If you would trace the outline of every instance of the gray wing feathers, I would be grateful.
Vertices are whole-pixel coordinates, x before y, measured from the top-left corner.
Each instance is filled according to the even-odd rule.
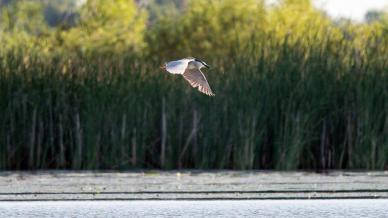
[[[189,82],[192,87],[197,88],[198,86],[198,90],[203,93],[210,96],[215,96],[215,95],[212,91],[205,77],[202,72],[198,69],[189,69],[187,68],[183,74],[183,77]]]

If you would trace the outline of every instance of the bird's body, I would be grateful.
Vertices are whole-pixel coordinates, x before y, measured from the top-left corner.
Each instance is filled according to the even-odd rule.
[[[189,57],[184,59],[168,62],[161,68],[172,74],[179,74],[183,76],[190,84],[192,87],[197,88],[201,92],[206,94],[210,96],[214,96],[215,95],[212,91],[206,79],[206,78],[200,69],[204,67],[209,68],[209,67],[204,61],[194,58]]]

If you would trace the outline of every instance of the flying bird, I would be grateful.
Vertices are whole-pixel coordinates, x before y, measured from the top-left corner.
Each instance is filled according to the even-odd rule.
[[[207,95],[211,96],[215,96],[208,83],[206,78],[202,72],[200,68],[211,68],[205,62],[196,58],[188,57],[180,60],[171,61],[164,64],[161,68],[166,71],[172,74],[180,74],[189,82],[192,87],[197,88],[201,92]]]

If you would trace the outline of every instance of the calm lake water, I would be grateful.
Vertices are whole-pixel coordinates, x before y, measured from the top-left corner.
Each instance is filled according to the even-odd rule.
[[[388,200],[366,200],[241,200],[235,201],[231,200],[215,201],[61,201],[52,202],[48,201],[26,202],[0,202],[0,217],[108,217],[285,217],[289,218],[294,217],[382,217],[388,217]]]

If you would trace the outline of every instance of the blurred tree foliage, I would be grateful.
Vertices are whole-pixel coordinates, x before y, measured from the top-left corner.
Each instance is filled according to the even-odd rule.
[[[69,28],[75,26],[77,21],[78,21],[79,17],[78,5],[76,1],[72,0],[61,0],[49,1],[45,0],[48,2],[43,2],[43,6],[44,4],[46,6],[44,12],[45,19],[49,26],[54,28],[56,27],[64,29],[65,28]]]
[[[145,10],[139,10],[134,0],[90,0],[80,7],[76,9],[76,5],[74,1],[69,1],[63,0],[58,2],[46,1],[21,0],[7,3],[1,8],[1,41],[9,48],[16,46],[20,48],[35,48],[48,55],[50,52],[73,53],[74,51],[87,54],[98,53],[104,53],[108,54],[128,52],[133,53],[141,50],[144,46],[143,36],[146,28],[147,14]]]
[[[263,1],[255,0],[218,0],[212,1],[199,0],[195,1],[189,1],[187,6],[183,13],[173,16],[161,16],[158,20],[147,33],[147,42],[149,46],[149,51],[151,56],[177,57],[191,55],[206,58],[219,57],[223,55],[229,55],[237,48],[241,48],[248,42],[249,42],[253,32],[264,26],[265,21],[265,17]]]
[[[287,39],[289,43],[300,43],[301,39],[310,46],[315,42],[319,42],[319,38],[325,37],[329,34],[334,34],[335,30],[331,22],[331,20],[319,11],[315,9],[310,0],[284,0],[269,13],[268,19],[269,23],[269,32],[276,33],[272,36],[276,36],[280,42]],[[310,30],[314,29],[314,31]]]
[[[16,47],[23,48],[31,48],[36,46],[40,47],[42,43],[47,37],[49,33],[49,29],[47,24],[45,21],[43,11],[43,5],[38,2],[30,1],[16,1],[8,3],[6,7],[1,8],[0,19],[0,32],[1,30],[0,38],[3,50],[12,49]]]
[[[326,15],[313,7],[310,0],[282,0],[273,7],[265,7],[263,0],[186,0],[182,1],[172,0],[89,0],[82,4],[75,0],[19,0],[17,1],[1,1],[0,29],[1,33],[0,38],[4,50],[15,47],[22,48],[35,49],[48,55],[52,52],[94,54],[133,54],[154,59],[168,59],[191,55],[207,59],[219,59],[236,56],[248,47],[263,45],[270,38],[277,38],[272,43],[281,44],[286,40],[289,45],[302,46],[313,46],[322,44],[322,40],[331,40],[338,41],[345,39],[349,46],[357,45],[360,51],[365,43],[363,35],[374,34],[379,38],[387,39],[388,31],[388,14],[384,11],[372,11],[367,14],[365,24],[356,24],[349,22],[334,22]]]
[[[76,49],[83,52],[90,53],[94,52],[103,53],[117,53],[138,51],[144,47],[143,36],[146,25],[147,15],[144,10],[139,10],[133,0],[90,0],[80,8],[80,18],[77,25],[75,27],[61,33],[61,41],[64,49]]]
[[[157,22],[160,17],[167,16],[176,16],[186,7],[187,3],[188,0],[147,0],[143,1],[139,1],[138,3],[139,7],[144,8],[148,11],[149,16],[148,19],[150,25],[152,25],[156,22]]]
[[[369,11],[366,15],[366,21],[370,24],[376,24],[376,23],[380,24],[386,36],[387,34],[388,36],[388,5],[387,8],[384,10],[375,10]]]

